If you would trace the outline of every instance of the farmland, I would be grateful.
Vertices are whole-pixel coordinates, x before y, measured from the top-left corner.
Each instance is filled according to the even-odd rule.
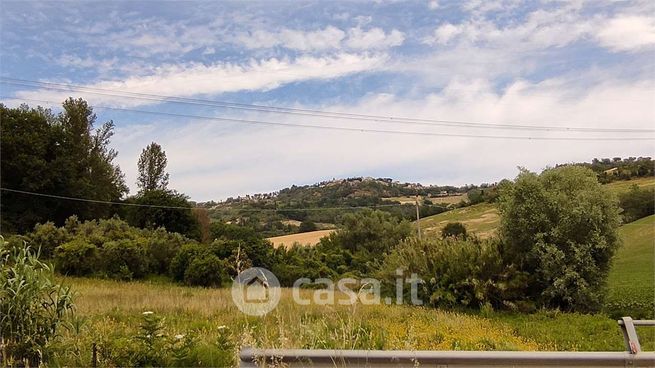
[[[604,185],[605,187],[618,194],[624,192],[628,191],[633,185],[637,185],[641,189],[650,189],[655,188],[655,177],[645,177],[643,178],[638,178],[630,180],[615,181]]]
[[[296,243],[304,246],[307,245],[312,246],[318,244],[319,240],[335,231],[334,229],[327,229],[294,234],[267,238],[271,242],[275,248],[282,246],[289,247]]]

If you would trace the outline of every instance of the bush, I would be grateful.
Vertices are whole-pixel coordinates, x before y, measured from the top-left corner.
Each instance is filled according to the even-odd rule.
[[[174,280],[179,281],[184,281],[185,274],[190,264],[195,257],[200,254],[207,252],[207,246],[205,245],[194,243],[190,243],[184,245],[180,248],[175,256],[171,262],[170,269],[170,273]]]
[[[309,221],[306,220],[300,223],[299,230],[300,233],[307,232],[316,231],[317,229],[316,223]]]
[[[153,272],[160,274],[164,274],[168,273],[172,259],[173,259],[186,240],[181,234],[165,232],[167,231],[161,227],[147,234],[147,256],[150,262],[150,267]]]
[[[465,240],[453,237],[444,239],[422,239],[410,238],[398,244],[384,260],[380,273],[381,278],[391,285],[395,284],[396,270],[401,269],[407,278],[414,272],[423,282],[419,285],[418,296],[425,304],[442,307],[451,307],[462,306],[478,308],[486,305],[498,308],[515,306],[521,295],[525,277],[511,269],[506,269],[501,256],[501,246],[497,240],[481,240],[475,239]],[[405,287],[406,297],[409,301],[409,287]]]
[[[28,235],[31,246],[40,250],[40,255],[44,258],[51,258],[54,254],[55,248],[64,243],[69,239],[68,233],[65,229],[56,227],[53,222],[47,222],[44,224],[39,224],[35,225],[34,231]]]
[[[227,267],[226,262],[220,259],[216,256],[212,254],[199,254],[192,259],[184,274],[184,282],[189,285],[200,286],[204,286],[208,287],[213,286],[220,287],[223,282],[228,279],[226,271]]]
[[[27,246],[12,247],[0,236],[0,340],[2,344],[0,351],[0,365],[5,366],[39,366],[49,355],[48,349],[60,328],[67,313],[72,311],[72,296],[69,288],[55,284],[53,272],[50,266],[38,260],[36,254]]]
[[[500,232],[504,246],[503,258],[516,269],[530,274],[525,296],[543,306],[580,311],[596,310],[601,306],[604,293],[604,288],[612,257],[619,244],[618,229],[620,218],[616,197],[599,184],[593,171],[579,166],[565,166],[546,170],[539,175],[526,171],[521,171],[514,184],[503,187],[500,199],[501,223]]]
[[[640,189],[637,185],[633,185],[629,192],[623,193],[619,196],[620,206],[623,210],[623,215],[624,223],[628,223],[653,214],[655,213],[655,189]]]
[[[456,238],[460,238],[465,240],[467,237],[467,232],[466,228],[463,223],[457,222],[452,222],[446,224],[441,233],[443,238],[453,237]]]
[[[82,239],[75,239],[71,241],[63,244],[55,249],[55,262],[60,273],[67,275],[83,276],[92,274],[96,272],[99,264],[98,249],[95,245],[89,243]]]
[[[109,277],[119,279],[129,280],[133,278],[139,278],[145,276],[148,271],[148,262],[142,240],[138,241],[126,239],[127,240],[113,241],[105,243],[102,249],[101,255],[103,270]]]

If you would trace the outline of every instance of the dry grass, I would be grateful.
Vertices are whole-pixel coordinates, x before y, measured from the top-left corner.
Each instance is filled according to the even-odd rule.
[[[498,227],[500,222],[500,217],[497,209],[494,204],[483,203],[479,204],[452,210],[421,219],[421,229],[427,234],[439,234],[445,225],[450,222],[460,222],[464,224],[469,232],[473,233],[482,238],[487,238],[493,235]]]
[[[289,247],[296,243],[306,246],[313,246],[319,243],[320,239],[330,234],[336,230],[332,229],[329,229],[327,230],[320,230],[314,231],[281,236],[273,237],[266,239],[272,242],[274,247],[277,248],[281,246]]]
[[[468,201],[467,195],[463,194],[461,195],[457,195],[441,197],[420,197],[421,204],[424,199],[430,200],[433,204],[456,204],[462,201]],[[383,200],[396,201],[402,204],[415,204],[416,199],[412,196],[402,196],[400,197],[394,197],[382,198]]]

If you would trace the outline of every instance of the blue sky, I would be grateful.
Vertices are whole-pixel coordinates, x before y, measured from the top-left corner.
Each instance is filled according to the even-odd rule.
[[[72,84],[112,90],[243,103],[402,117],[507,124],[597,128],[653,128],[655,124],[654,60],[655,56],[655,5],[650,1],[437,1],[233,2],[111,2],[3,1],[1,9],[0,73],[3,77]],[[118,160],[131,188],[135,190],[136,162],[141,149],[153,140],[162,144],[168,155],[172,186],[198,200],[216,199],[347,176],[385,176],[407,181],[440,184],[485,183],[516,175],[518,165],[537,170],[553,164],[609,156],[653,156],[653,141],[539,141],[382,134],[240,124],[103,109],[107,107],[302,124],[316,124],[363,129],[380,129],[480,135],[571,137],[607,137],[608,133],[545,132],[382,123],[255,112],[2,84],[3,101],[10,106],[25,102],[55,107],[68,96],[83,97],[96,107],[99,122],[113,119],[117,128],[112,144],[119,152]],[[612,137],[643,136],[649,133],[616,134]]]

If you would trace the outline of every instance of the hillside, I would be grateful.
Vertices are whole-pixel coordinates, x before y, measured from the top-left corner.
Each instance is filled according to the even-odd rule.
[[[633,318],[655,318],[655,214],[647,217],[622,226],[620,232],[623,244],[616,254],[608,280],[609,294],[608,292],[607,312],[614,317],[631,314]]]
[[[490,236],[494,233],[500,222],[498,211],[494,204],[486,203],[482,203],[474,205],[456,209],[427,217],[421,219],[421,229],[427,234],[439,233],[444,226],[449,222],[463,222],[469,231],[483,238]],[[644,189],[655,188],[655,177],[646,177],[629,180],[616,181],[603,185],[607,188],[617,194],[623,193],[629,191],[632,186],[636,185],[640,188]]]
[[[320,239],[330,234],[336,230],[333,229],[326,230],[320,230],[300,233],[280,236],[267,238],[272,243],[275,248],[282,246],[287,247],[291,247],[295,243],[305,246],[313,246],[319,243]]]

